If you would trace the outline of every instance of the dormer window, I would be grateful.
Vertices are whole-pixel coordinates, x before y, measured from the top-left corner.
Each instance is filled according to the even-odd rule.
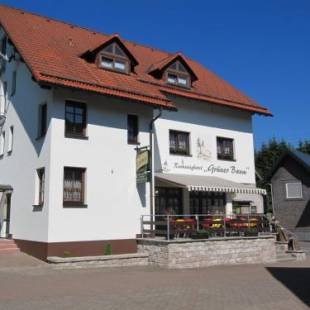
[[[189,88],[191,86],[191,82],[190,75],[180,61],[176,61],[173,63],[167,68],[166,73],[166,79],[167,83],[173,85],[178,86],[185,87]]]
[[[111,44],[102,49],[102,50],[99,54],[99,66],[102,68],[106,69],[120,72],[129,73],[130,69],[130,63],[128,58],[123,50],[119,47],[117,43],[115,43],[115,42]]]

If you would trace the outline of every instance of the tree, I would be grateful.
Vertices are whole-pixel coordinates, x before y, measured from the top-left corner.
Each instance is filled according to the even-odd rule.
[[[288,143],[283,140],[282,139],[279,143],[275,138],[271,138],[267,143],[263,143],[260,150],[255,153],[255,163],[257,172],[261,177],[257,179],[257,183],[259,187],[267,188],[267,178],[270,171],[282,154],[286,152],[290,147]]]
[[[305,140],[303,141],[299,141],[297,150],[302,152],[305,153],[310,154],[310,140]]]

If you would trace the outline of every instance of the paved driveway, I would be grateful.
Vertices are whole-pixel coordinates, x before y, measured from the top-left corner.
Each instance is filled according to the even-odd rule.
[[[130,310],[176,309],[181,310],[212,309],[246,310],[259,309],[269,310],[286,309],[290,310],[309,309],[310,305],[310,259],[301,263],[291,262],[265,266],[259,265],[212,267],[203,269],[183,270],[167,270],[152,268],[117,268],[67,269],[61,270],[54,269],[50,266],[35,260],[25,260],[16,254],[15,261],[11,259],[9,265],[3,257],[0,268],[0,310],[27,310],[72,309],[76,310],[85,309],[116,310],[123,309]]]
[[[303,251],[305,251],[308,256],[310,256],[310,241],[301,241],[299,242],[301,247]]]

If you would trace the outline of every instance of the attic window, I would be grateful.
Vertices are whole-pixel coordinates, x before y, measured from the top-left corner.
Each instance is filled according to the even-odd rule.
[[[190,76],[188,72],[180,61],[176,61],[169,66],[166,71],[166,79],[167,83],[172,85],[184,87],[190,88],[191,82]]]
[[[130,65],[128,57],[126,55],[123,50],[119,47],[117,43],[113,43],[102,49],[102,50],[99,54],[99,67],[110,70],[121,72],[129,73]]]

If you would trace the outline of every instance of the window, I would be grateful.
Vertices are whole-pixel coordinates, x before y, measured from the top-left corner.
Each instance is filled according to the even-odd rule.
[[[84,168],[79,168],[65,167],[64,170],[64,183],[63,200],[65,205],[80,205],[84,204],[84,202],[85,170]]]
[[[168,67],[166,74],[166,79],[168,84],[170,84],[183,87],[190,87],[191,82],[189,73],[187,71],[180,61],[176,61]]]
[[[286,198],[289,199],[300,199],[303,197],[302,190],[302,183],[300,182],[289,182],[291,183],[286,183]]]
[[[8,141],[8,147],[7,152],[10,153],[13,151],[13,143],[14,127],[12,126],[10,126]]]
[[[6,36],[2,39],[1,44],[1,53],[4,55],[6,55],[7,49],[7,38]]]
[[[227,138],[217,137],[217,155],[218,159],[223,160],[234,160],[234,149],[233,145],[234,140],[229,138]]]
[[[129,144],[137,144],[138,142],[139,127],[138,122],[138,116],[136,115],[128,115],[127,120],[127,139]]]
[[[225,212],[226,197],[225,193],[211,192],[199,192],[194,191],[190,192],[190,213],[193,214],[224,214]]]
[[[38,184],[38,204],[39,206],[43,206],[44,202],[44,198],[45,180],[45,169],[43,168],[41,168],[37,170]]]
[[[45,135],[47,131],[47,104],[41,104],[40,106],[39,104],[38,127],[38,138],[45,136]]]
[[[5,145],[5,133],[3,130],[0,137],[0,156],[3,156],[4,155]]]
[[[178,215],[183,213],[183,202],[182,189],[178,188],[174,188],[156,187],[155,206],[155,208],[156,214],[160,215],[165,214],[178,214]]]
[[[170,130],[169,132],[170,148],[170,152],[171,154],[188,155],[190,154],[189,139],[189,133],[185,132]]]
[[[86,135],[86,105],[83,103],[68,101],[66,102],[65,111],[65,135],[69,137],[85,137]]]
[[[15,71],[13,71],[12,76],[11,96],[14,96],[16,92],[16,86],[17,72]]]
[[[4,100],[3,98],[4,103],[4,107],[6,111],[8,108],[7,93],[7,82],[5,82],[7,81],[3,82],[3,92]]]
[[[0,92],[1,90],[0,97],[0,115],[4,115],[5,114],[6,106],[6,95],[5,84],[3,83],[0,87]]]
[[[128,58],[121,48],[119,47],[117,43],[112,43],[103,49],[99,55],[99,66],[106,69],[122,72],[129,73],[129,62]]]
[[[2,39],[1,44],[1,52],[3,56],[6,56],[7,52],[7,38],[6,36]],[[6,68],[6,60],[2,58],[1,59],[1,72],[5,72]]]

